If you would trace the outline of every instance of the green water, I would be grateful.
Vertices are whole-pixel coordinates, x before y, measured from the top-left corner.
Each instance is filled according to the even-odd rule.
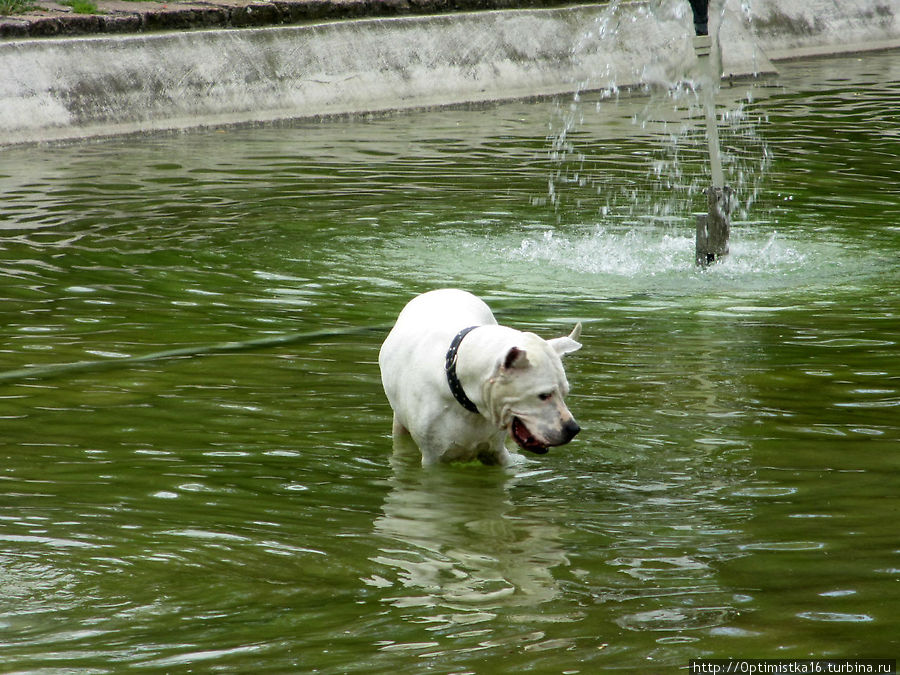
[[[7,149],[0,158],[0,370],[88,360],[106,361],[169,349],[322,330],[330,335],[292,345],[0,383],[0,669],[4,672],[478,673],[675,672],[696,657],[897,657],[900,650],[900,345],[900,56],[896,53],[783,65],[779,80],[722,90],[724,169],[741,196],[729,261],[703,274],[693,268],[693,216],[708,180],[699,110],[690,121],[677,97],[546,102],[255,130],[229,130],[47,148]],[[395,454],[375,357],[387,326],[411,295],[438,286],[464,287],[486,298],[503,322],[550,337],[584,321],[584,349],[567,361],[573,411],[584,429],[573,443],[507,470],[465,465],[424,472],[409,454]]]

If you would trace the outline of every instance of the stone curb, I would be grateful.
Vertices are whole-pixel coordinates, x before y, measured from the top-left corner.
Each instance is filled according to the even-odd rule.
[[[573,3],[562,0],[273,0],[266,2],[179,2],[164,4],[156,2],[129,2],[102,0],[96,3],[101,14],[77,14],[61,4],[46,3],[49,9],[8,16],[0,16],[0,39],[14,39],[105,34],[141,33],[169,30],[262,27],[348,19],[440,14],[471,11],[560,7]]]

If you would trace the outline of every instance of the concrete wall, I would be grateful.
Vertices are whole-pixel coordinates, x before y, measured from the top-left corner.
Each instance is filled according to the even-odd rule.
[[[419,17],[368,19],[288,27],[29,40],[0,41],[0,145],[158,130],[487,101],[670,80],[686,73],[694,61],[690,12],[684,0],[655,1],[534,10],[508,10]],[[742,10],[739,0],[729,0],[722,27],[725,74],[750,74],[773,69],[768,59],[900,46],[900,20],[888,0],[753,0],[751,12]]]

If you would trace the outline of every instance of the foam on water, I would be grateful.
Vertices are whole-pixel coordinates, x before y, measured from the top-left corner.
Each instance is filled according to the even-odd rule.
[[[704,271],[695,266],[693,228],[685,222],[676,227],[632,227],[600,224],[590,227],[514,231],[479,235],[442,233],[424,237],[404,237],[391,243],[384,251],[384,261],[393,274],[407,269],[418,275],[440,269],[444,279],[467,280],[475,286],[487,282],[514,291],[539,294],[564,292],[568,295],[598,297],[647,292],[680,297],[691,294],[740,296],[788,293],[801,289],[812,292],[836,288],[854,279],[870,277],[883,267],[877,258],[860,256],[852,247],[833,238],[781,233],[768,224],[743,225],[735,230],[728,258]],[[431,283],[440,284],[442,279],[436,277]]]

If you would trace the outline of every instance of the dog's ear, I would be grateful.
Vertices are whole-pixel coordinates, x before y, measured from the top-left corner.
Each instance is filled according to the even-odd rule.
[[[503,367],[508,370],[516,368],[518,369],[527,367],[530,365],[525,350],[520,349],[517,347],[512,347],[507,353],[505,357]]]
[[[562,357],[563,356],[581,349],[582,344],[577,341],[581,334],[582,324],[578,322],[568,337],[555,338],[547,341],[557,354]]]

